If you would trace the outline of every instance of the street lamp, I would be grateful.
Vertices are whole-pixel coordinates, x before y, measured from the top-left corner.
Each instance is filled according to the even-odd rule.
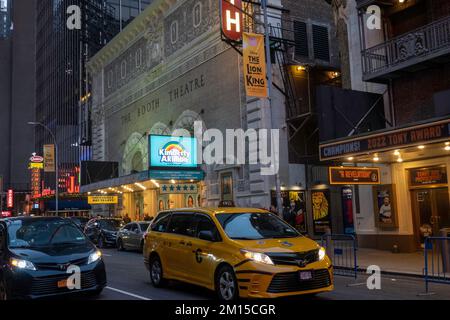
[[[28,122],[29,125],[40,126],[44,128],[51,136],[53,140],[55,149],[55,198],[56,212],[56,216],[58,216],[59,206],[59,175],[58,154],[58,149],[56,137],[54,133],[44,124],[40,122]]]

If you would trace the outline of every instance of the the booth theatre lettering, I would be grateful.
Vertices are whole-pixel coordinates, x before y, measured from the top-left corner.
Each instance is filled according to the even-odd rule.
[[[155,112],[159,107],[159,98],[157,98],[141,106],[137,109],[137,116],[140,117],[148,113]]]
[[[204,87],[205,87],[206,84],[204,75],[200,75],[200,76],[190,80],[183,84],[169,91],[170,102],[172,102],[192,93],[192,92]]]

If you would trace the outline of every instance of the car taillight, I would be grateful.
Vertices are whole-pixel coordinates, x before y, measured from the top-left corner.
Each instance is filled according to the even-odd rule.
[[[143,237],[143,239],[145,239],[148,233],[146,232],[144,232]]]

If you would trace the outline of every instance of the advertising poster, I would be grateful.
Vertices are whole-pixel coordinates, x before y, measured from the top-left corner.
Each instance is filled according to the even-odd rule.
[[[265,46],[264,48],[264,36],[259,34],[243,33],[243,58],[244,80],[247,96],[266,98],[268,94],[267,90],[266,77]]]
[[[149,135],[149,151],[150,167],[169,168],[197,168],[197,142],[195,138],[189,137],[178,137],[155,135]]]
[[[343,217],[344,233],[347,234],[354,234],[355,232],[354,226],[353,211],[353,192],[352,188],[348,187],[343,187],[341,192],[341,196]]]
[[[383,227],[387,228],[396,227],[397,225],[397,215],[396,210],[394,190],[394,186],[389,184],[390,185],[381,185],[373,188],[374,206],[376,221],[377,226],[383,228]]]
[[[311,196],[313,215],[313,219],[314,235],[321,235],[331,231],[330,203],[330,194],[329,190],[314,190],[311,192]]]

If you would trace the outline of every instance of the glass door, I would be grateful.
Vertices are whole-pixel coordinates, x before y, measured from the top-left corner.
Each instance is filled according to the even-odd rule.
[[[412,195],[413,209],[415,212],[416,238],[422,248],[423,246],[425,237],[430,236],[439,236],[439,230],[445,227],[450,227],[450,217],[449,194],[447,188],[439,188],[435,189],[421,189],[412,191]]]

